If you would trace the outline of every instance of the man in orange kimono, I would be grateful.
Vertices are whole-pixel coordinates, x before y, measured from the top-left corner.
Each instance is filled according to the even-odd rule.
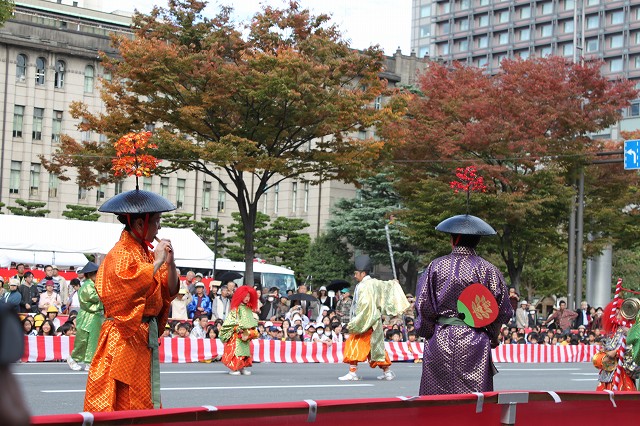
[[[116,213],[125,227],[118,242],[106,256],[98,271],[95,286],[104,306],[105,318],[87,382],[84,410],[92,412],[161,408],[160,395],[158,349],[158,329],[164,330],[171,301],[179,291],[179,276],[174,263],[174,253],[169,240],[160,240],[154,250],[149,250],[160,227],[160,214],[176,209],[169,201],[151,192],[137,189],[120,194],[104,203],[99,211]]]

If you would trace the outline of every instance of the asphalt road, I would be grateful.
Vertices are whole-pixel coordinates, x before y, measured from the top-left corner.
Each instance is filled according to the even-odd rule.
[[[358,372],[364,379],[357,382],[339,382],[337,377],[347,372],[346,364],[280,364],[270,363],[254,364],[252,376],[230,376],[221,362],[211,363],[175,364],[161,364],[161,382],[163,407],[168,408],[210,405],[215,406],[290,401],[388,397],[417,395],[422,364],[404,363],[394,363],[392,367],[398,377],[392,381],[379,381],[375,378],[380,372],[362,364]],[[16,364],[12,371],[17,377],[32,414],[37,415],[83,412],[83,401],[87,372],[72,372],[64,362]],[[546,364],[497,364],[500,373],[495,377],[495,390],[532,390],[575,391],[595,390],[597,382],[597,372],[590,362],[569,364],[550,363]]]

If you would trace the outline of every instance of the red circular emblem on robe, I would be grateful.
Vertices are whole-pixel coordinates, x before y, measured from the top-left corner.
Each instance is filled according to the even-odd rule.
[[[496,299],[487,287],[479,283],[474,283],[467,287],[460,295],[457,302],[457,308],[461,318],[468,325],[475,328],[483,327],[492,323],[498,317],[498,305]]]

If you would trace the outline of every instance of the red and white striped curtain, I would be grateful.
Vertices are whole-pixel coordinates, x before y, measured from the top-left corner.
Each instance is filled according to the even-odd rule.
[[[327,345],[320,343],[288,342],[265,340],[254,340],[251,345],[254,362],[297,363],[339,363],[343,361],[342,343]],[[493,362],[517,363],[590,362],[599,347],[577,345],[557,346],[517,344],[506,344],[492,350]],[[182,363],[197,362],[214,359],[223,353],[223,343],[219,340],[188,338],[162,338],[159,350],[161,363]],[[22,358],[22,362],[35,362],[65,360],[70,354],[73,348],[73,337],[63,336],[25,336],[25,350]],[[392,361],[414,361],[422,358],[423,347],[421,343],[397,342],[386,342],[385,347]]]

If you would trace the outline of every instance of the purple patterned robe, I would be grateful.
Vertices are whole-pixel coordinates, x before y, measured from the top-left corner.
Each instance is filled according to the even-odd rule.
[[[415,325],[419,335],[428,339],[425,343],[423,361],[423,372],[419,391],[420,395],[458,394],[493,391],[493,376],[491,358],[491,338],[497,339],[502,324],[507,323],[513,314],[503,276],[497,267],[477,255],[474,249],[463,247],[454,247],[451,254],[435,259],[419,279],[417,290],[418,297],[416,303],[417,317]],[[457,300],[463,290],[472,283],[480,283],[486,286],[496,298],[500,310],[495,321],[484,329],[477,329],[466,326],[452,325],[442,325],[437,322],[439,317],[458,317]]]

